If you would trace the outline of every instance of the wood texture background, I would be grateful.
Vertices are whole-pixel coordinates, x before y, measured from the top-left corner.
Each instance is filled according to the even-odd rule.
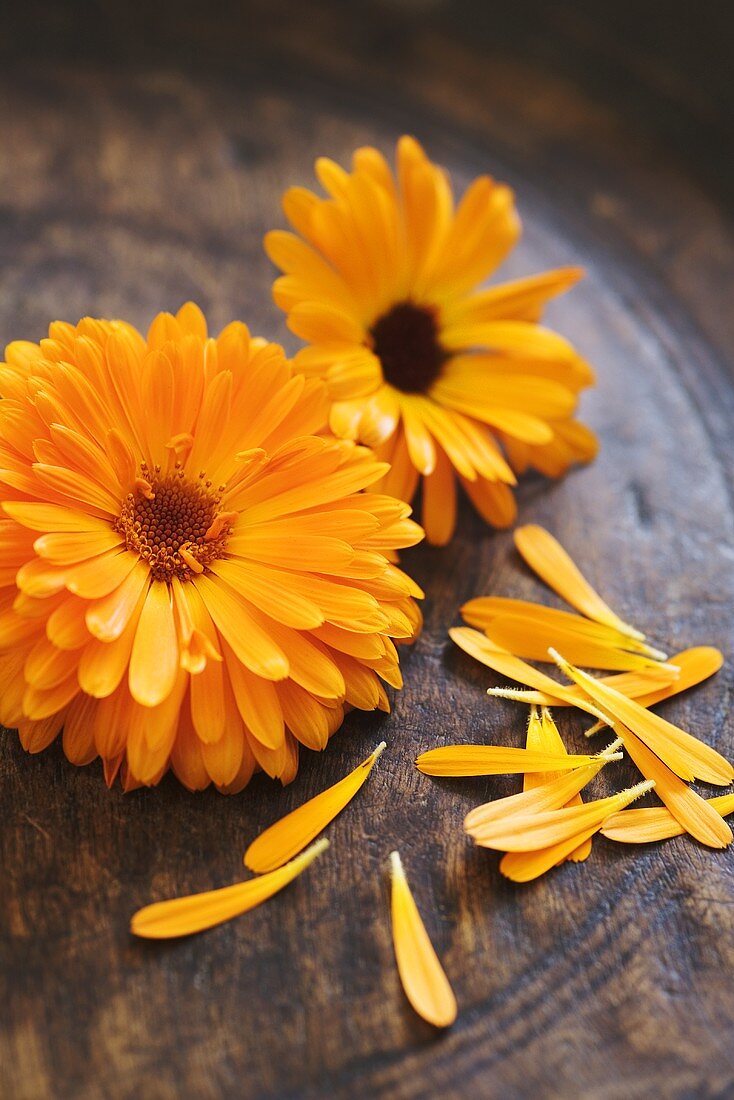
[[[559,535],[616,608],[669,648],[713,642],[731,658],[716,680],[663,710],[733,756],[729,699],[732,686],[734,339],[730,64],[731,21],[724,4],[684,5],[521,1],[508,12],[480,3],[294,4],[282,0],[209,9],[197,3],[59,5],[29,1],[3,20],[0,54],[0,340],[41,337],[50,318],[121,315],[145,327],[156,310],[198,299],[216,327],[238,316],[266,335],[287,341],[285,325],[268,297],[272,271],[260,247],[264,229],[282,224],[278,195],[288,184],[310,182],[312,159],[321,152],[341,159],[363,141],[389,149],[401,131],[414,132],[462,184],[488,170],[515,185],[526,232],[505,273],[513,276],[572,262],[587,266],[587,281],[551,309],[550,318],[598,366],[599,386],[582,407],[604,444],[597,464],[553,485],[531,479],[521,490],[521,519],[544,523]],[[407,682],[390,718],[352,715],[325,755],[305,760],[297,781],[285,791],[260,777],[238,798],[189,794],[170,780],[154,792],[108,793],[97,765],[74,770],[56,747],[33,759],[5,732],[0,750],[1,864],[0,1093],[4,1098],[339,1097],[725,1097],[733,1095],[734,854],[713,854],[684,839],[634,851],[599,840],[586,866],[567,865],[533,885],[518,888],[500,878],[493,854],[470,849],[461,833],[462,816],[477,801],[515,788],[509,780],[439,781],[420,776],[411,763],[420,749],[461,738],[521,743],[525,713],[484,697],[493,676],[452,647],[445,636],[463,599],[484,592],[534,598],[542,591],[518,562],[508,534],[494,535],[466,512],[457,540],[446,550],[417,549],[404,559],[428,592],[425,634],[404,662]],[[344,774],[383,737],[390,743],[366,790],[329,832],[334,846],[303,878],[262,909],[200,937],[158,946],[134,941],[126,931],[131,911],[151,900],[234,882],[245,845],[262,827]],[[451,1033],[438,1037],[406,1007],[393,963],[387,915],[386,856],[396,844],[459,999],[461,1015]],[[581,723],[564,714],[561,731],[579,745]]]

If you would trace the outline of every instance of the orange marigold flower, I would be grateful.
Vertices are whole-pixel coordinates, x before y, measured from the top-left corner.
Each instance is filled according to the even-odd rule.
[[[170,766],[187,788],[200,789],[213,782],[226,793],[242,789],[257,767],[287,783],[296,774],[299,744],[322,750],[343,719],[345,706],[390,709],[382,681],[401,686],[395,640],[410,640],[419,628],[418,587],[387,559],[391,552],[420,540],[422,533],[403,504],[367,489],[386,469],[367,448],[315,436],[325,422],[327,404],[323,383],[293,372],[280,347],[252,337],[244,324],[232,323],[211,339],[199,308],[189,303],[176,315],[159,314],[145,339],[128,323],[85,319],[76,326],[55,322],[41,344],[13,343],[0,367],[0,477],[5,518],[0,523],[0,721],[18,727],[22,744],[33,753],[45,748],[63,727],[63,747],[71,762],[84,765],[100,755],[110,784],[121,767],[125,786],[156,784]]]
[[[574,418],[579,391],[593,382],[593,372],[567,340],[538,324],[546,301],[570,288],[583,273],[575,268],[562,269],[477,291],[476,287],[499,266],[519,238],[520,226],[511,189],[483,175],[472,183],[455,209],[448,173],[430,161],[413,137],[398,141],[395,175],[376,148],[357,149],[351,173],[324,157],[316,161],[316,173],[329,197],[320,198],[304,188],[291,188],[284,197],[284,212],[297,234],[275,231],[266,235],[267,254],[285,274],[275,282],[274,295],[294,333],[311,344],[295,357],[297,369],[326,380],[331,400],[330,424],[336,435],[368,443],[393,465],[381,487],[398,497],[410,501],[423,475],[423,522],[430,542],[448,543],[456,522],[456,474],[479,513],[492,525],[509,526],[515,518],[512,488],[517,474],[532,466],[551,478],[559,476],[574,462],[592,460],[598,447],[594,435]]]

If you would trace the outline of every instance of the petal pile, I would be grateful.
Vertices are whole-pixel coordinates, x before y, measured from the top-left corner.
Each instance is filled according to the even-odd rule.
[[[734,782],[734,766],[712,746],[649,710],[652,706],[706,680],[720,669],[724,658],[713,646],[686,648],[667,661],[662,653],[648,645],[642,632],[619,617],[599,595],[557,540],[541,527],[532,524],[515,531],[514,542],[526,564],[580,615],[514,599],[484,596],[470,601],[461,609],[469,626],[450,629],[449,634],[457,645],[494,672],[525,686],[489,688],[489,695],[531,704],[525,749],[475,745],[437,748],[419,756],[418,767],[432,775],[498,774],[501,768],[524,772],[523,792],[482,805],[467,815],[464,828],[477,844],[507,851],[499,867],[510,878],[525,882],[565,859],[581,860],[588,856],[593,831],[630,844],[686,833],[710,848],[725,848],[734,838],[724,818],[734,809],[734,796],[704,799],[689,785],[695,780],[723,787]],[[555,839],[544,854],[522,847],[542,836],[544,824],[559,828],[592,820],[579,795],[621,744],[664,806],[624,811],[603,798],[595,803],[597,811],[607,816],[573,848],[570,838]],[[618,740],[598,757],[584,763],[582,756],[567,756],[565,765],[560,762],[566,750],[548,708],[572,706],[597,717],[587,736],[611,726]],[[554,662],[567,679],[562,683],[532,665],[528,661]],[[557,765],[543,774],[534,753],[557,753]],[[613,675],[593,675],[584,669],[610,671]]]

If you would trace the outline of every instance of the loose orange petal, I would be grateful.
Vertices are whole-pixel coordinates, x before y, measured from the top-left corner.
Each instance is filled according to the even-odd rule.
[[[499,864],[499,869],[504,876],[515,882],[526,882],[534,880],[549,870],[568,859],[579,846],[594,836],[600,830],[597,824],[588,828],[583,832],[560,843],[537,851],[521,852],[509,852],[504,855]]]
[[[622,754],[614,751],[616,742],[605,753],[589,764],[546,780],[543,784],[513,795],[491,801],[477,807],[468,814],[464,821],[464,830],[473,837],[480,836],[484,826],[503,817],[517,814],[538,813],[563,807],[596,776],[603,766],[611,760],[622,759]]]
[[[545,707],[540,713],[534,705],[530,711],[526,735],[526,748],[534,750],[556,753],[563,755],[567,754],[567,750],[549,711]],[[558,777],[559,773],[551,773],[547,775],[540,773],[527,773],[523,779],[523,790],[527,791],[544,784]]]
[[[526,735],[526,748],[563,753],[567,750],[547,707],[539,714],[536,707],[532,705]],[[523,777],[523,791],[530,791],[547,783],[563,773],[526,773]],[[591,851],[591,840],[587,840],[580,853],[572,853],[580,861],[587,858]],[[577,792],[566,802],[546,809],[559,808],[563,805],[582,805],[581,795]]]
[[[655,782],[656,792],[675,818],[689,834],[706,846],[722,849],[732,842],[732,831],[712,806],[685,783],[634,734],[621,723],[617,722],[614,726],[616,732],[622,739],[629,755],[645,777]]]
[[[591,839],[600,828],[599,822],[586,826],[583,832],[548,847],[532,851],[516,851],[505,854],[499,864],[500,872],[514,882],[527,882],[535,879],[565,860],[585,842]],[[613,797],[626,799],[626,804],[654,785],[654,783],[639,784]]]
[[[613,816],[602,826],[601,833],[607,838],[621,843],[639,844],[662,840],[685,834],[687,830],[666,806],[621,811]],[[706,800],[711,807],[724,818],[734,811],[734,794],[727,794]]]
[[[399,973],[406,996],[417,1014],[433,1026],[443,1028],[451,1026],[457,1017],[456,999],[429,937],[409,887],[398,852],[394,851],[390,854],[391,872],[391,913],[393,944]]]
[[[684,689],[678,686],[679,669],[677,663],[683,655],[679,654],[670,658],[670,664],[660,665],[598,678],[603,683],[612,686],[629,698],[635,698],[647,706],[643,699],[664,691],[674,695]],[[562,685],[563,695],[558,694],[554,696],[537,690],[505,689],[501,688],[489,689],[488,694],[528,704],[549,707],[576,706],[585,710],[588,700],[583,691],[575,685],[570,686]],[[592,729],[595,733],[607,723],[600,719]],[[586,735],[591,736],[591,730],[586,730]]]
[[[444,746],[423,753],[416,759],[416,765],[420,771],[427,775],[448,777],[494,775],[533,772],[548,772],[572,770],[589,764],[597,758],[587,755],[572,755],[498,746],[469,744]]]
[[[566,752],[565,746],[549,710],[544,707],[539,717],[535,707],[532,707],[525,747],[555,752]],[[523,786],[526,791],[556,778],[555,773],[545,776],[527,773],[524,777]],[[575,862],[583,862],[591,853],[592,843],[589,839],[568,857]],[[568,801],[568,805],[581,805],[583,800],[577,791]],[[606,750],[606,758],[622,743],[618,740],[613,746]]]
[[[571,852],[584,840],[598,830],[606,819],[655,786],[654,781],[646,780],[635,786],[607,798],[576,806],[536,813],[525,813],[502,817],[484,827],[478,843],[482,846],[506,852],[531,852],[556,846],[578,837],[578,843],[571,846]]]
[[[734,779],[734,768],[723,756],[696,738],[649,711],[635,701],[628,699],[613,688],[601,683],[572,665],[553,649],[548,651],[564,672],[579,685],[596,704],[610,715],[609,725],[616,719],[627,727],[683,780],[690,781],[695,777],[717,785],[729,785]]]
[[[135,913],[131,921],[131,932],[141,937],[156,939],[167,939],[203,931],[248,911],[265,901],[285,887],[328,847],[329,842],[325,838],[318,841],[289,863],[267,874],[242,883],[190,896],[152,904]]]
[[[585,667],[625,671],[646,668],[665,659],[664,654],[611,628],[589,621],[581,616],[525,601],[495,597],[478,597],[462,606],[462,614],[468,623],[483,630],[491,641],[519,657],[530,660],[547,661],[549,646],[562,646],[574,663]]]
[[[559,542],[547,530],[537,525],[526,525],[516,529],[514,533],[515,545],[526,562],[540,578],[572,606],[592,620],[607,625],[634,639],[643,640],[644,635],[618,617],[592,587]]]
[[[635,698],[640,705],[648,708],[663,700],[676,695],[700,683],[716,673],[723,665],[723,656],[719,650],[713,647],[702,646],[688,649],[671,658],[671,663],[678,667],[679,673],[677,677],[662,685],[656,686],[649,679],[650,672],[634,674],[626,674],[602,680],[607,684],[631,698]],[[647,679],[648,690],[641,693],[636,690],[630,691],[627,682],[622,682],[624,676],[638,676],[641,684]],[[600,720],[586,732],[586,736],[592,736],[607,723]]]
[[[547,701],[578,706],[599,718],[604,717],[584,695],[572,686],[559,684],[546,674],[490,641],[485,635],[474,629],[460,627],[450,629],[449,634],[452,640],[471,656],[500,675],[527,685],[541,694],[540,698],[527,700],[533,702]],[[516,689],[488,689],[487,694],[525,701],[526,693]]]
[[[347,776],[276,822],[253,841],[245,853],[244,864],[253,871],[259,873],[270,871],[282,865],[303,849],[341,812],[361,788],[369,775],[374,764],[386,746],[386,742],[381,742],[371,755]]]

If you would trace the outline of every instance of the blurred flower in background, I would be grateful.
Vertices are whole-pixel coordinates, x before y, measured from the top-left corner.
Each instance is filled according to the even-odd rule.
[[[285,274],[274,282],[274,299],[287,314],[290,329],[309,344],[294,357],[297,370],[326,381],[331,402],[330,425],[336,435],[368,444],[392,466],[380,488],[409,502],[423,476],[423,523],[430,542],[444,545],[453,535],[456,519],[456,476],[487,523],[509,526],[517,514],[512,490],[517,474],[532,466],[549,477],[560,477],[574,462],[592,460],[598,447],[593,433],[574,418],[579,391],[594,382],[593,371],[567,340],[538,324],[546,301],[570,288],[582,274],[577,268],[562,269],[477,291],[476,287],[499,266],[518,240],[520,226],[511,189],[484,175],[473,182],[455,209],[448,173],[430,161],[413,137],[398,141],[395,175],[376,148],[357,149],[351,173],[322,157],[315,168],[327,199],[298,186],[287,191],[282,205],[295,232],[272,231],[266,237],[267,254]]]

